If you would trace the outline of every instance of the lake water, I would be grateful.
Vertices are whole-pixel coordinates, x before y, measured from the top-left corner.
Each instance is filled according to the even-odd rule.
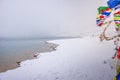
[[[3,40],[1,41],[0,42],[0,72],[3,72],[8,70],[13,69],[19,66],[16,62],[20,62],[28,59],[32,59],[36,57],[34,56],[36,53],[47,52],[54,51],[54,49],[58,46],[52,43],[48,43],[44,41],[40,40],[5,40],[7,41]]]

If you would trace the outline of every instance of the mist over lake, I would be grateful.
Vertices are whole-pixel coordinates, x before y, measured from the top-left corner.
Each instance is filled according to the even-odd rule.
[[[96,14],[97,16],[97,11],[95,11],[98,5],[102,3],[105,4],[104,1],[94,0],[53,0],[0,0],[0,38],[30,38],[30,37],[34,38],[53,37],[79,37],[84,35],[88,33],[88,34],[92,32],[96,31],[95,20]],[[93,4],[95,5],[92,5]]]

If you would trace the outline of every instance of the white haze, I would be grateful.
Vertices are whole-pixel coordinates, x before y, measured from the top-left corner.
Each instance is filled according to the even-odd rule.
[[[103,4],[106,5],[106,0],[102,1],[98,0],[0,0],[0,38],[23,38],[28,37],[26,38],[33,37],[39,37],[37,38],[46,37],[79,37],[87,33],[89,33],[94,32],[97,28],[95,23],[95,19],[97,14],[97,7],[101,5],[99,4]]]

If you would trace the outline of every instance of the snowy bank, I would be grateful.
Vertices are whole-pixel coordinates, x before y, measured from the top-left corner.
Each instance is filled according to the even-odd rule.
[[[97,37],[85,37],[87,38],[82,38],[68,39],[49,41],[51,42],[59,44],[56,51],[44,53],[40,53],[40,54],[37,59],[25,61],[21,63],[21,67],[20,67],[16,69],[7,71],[8,72],[0,73],[0,80],[112,80],[114,70],[112,70],[109,63],[107,62],[111,60],[111,57],[114,53],[114,46],[112,41],[108,42],[105,41],[101,43]],[[107,61],[106,65],[105,63],[104,65],[104,61]]]

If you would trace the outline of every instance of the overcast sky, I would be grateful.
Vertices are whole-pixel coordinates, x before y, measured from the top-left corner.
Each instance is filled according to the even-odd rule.
[[[107,3],[104,2],[107,0],[101,0],[103,1],[97,0],[0,0],[0,38],[11,38],[18,37],[16,38],[27,37],[46,37],[73,36],[80,36],[85,33],[94,31],[96,29],[95,20],[97,13],[97,7],[102,4],[102,5]]]

